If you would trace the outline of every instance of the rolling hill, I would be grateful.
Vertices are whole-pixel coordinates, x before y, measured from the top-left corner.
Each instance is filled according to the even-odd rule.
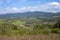
[[[34,11],[36,12],[30,12],[18,13],[10,13],[4,14],[0,14],[0,18],[26,18],[33,17],[41,19],[52,19],[56,20],[60,19],[60,13],[56,13],[46,12]]]

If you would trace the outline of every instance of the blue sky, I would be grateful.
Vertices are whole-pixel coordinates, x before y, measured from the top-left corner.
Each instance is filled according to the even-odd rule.
[[[60,0],[0,0],[0,14],[11,13],[23,12],[32,11],[40,11],[53,12],[60,12]]]

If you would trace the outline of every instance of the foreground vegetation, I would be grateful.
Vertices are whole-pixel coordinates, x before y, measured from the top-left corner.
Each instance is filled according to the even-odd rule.
[[[60,34],[53,34],[45,35],[39,34],[41,35],[32,35],[20,36],[0,36],[0,40],[60,40]]]
[[[0,19],[0,35],[1,35],[5,36],[3,35],[8,36],[12,36],[21,35],[19,36],[26,35],[31,35],[44,34],[52,34],[52,33],[56,34],[60,34],[60,20],[50,21],[46,20],[46,21],[35,18],[21,19],[17,19],[12,18],[8,19]]]

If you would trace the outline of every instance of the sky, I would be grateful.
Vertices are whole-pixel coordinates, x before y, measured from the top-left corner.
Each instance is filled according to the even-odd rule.
[[[50,12],[60,12],[60,0],[0,0],[0,14],[13,13],[18,13],[31,11],[31,12],[35,11],[39,11]]]

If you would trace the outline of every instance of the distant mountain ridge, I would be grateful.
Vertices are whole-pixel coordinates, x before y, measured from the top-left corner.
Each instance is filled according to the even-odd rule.
[[[60,19],[60,13],[56,13],[46,12],[34,11],[36,12],[30,12],[18,13],[10,13],[4,14],[0,14],[0,18],[13,18],[11,17],[16,18],[25,18],[34,17],[44,19],[48,18],[47,19],[51,18],[52,20],[54,16],[54,20],[56,17],[56,19]]]

